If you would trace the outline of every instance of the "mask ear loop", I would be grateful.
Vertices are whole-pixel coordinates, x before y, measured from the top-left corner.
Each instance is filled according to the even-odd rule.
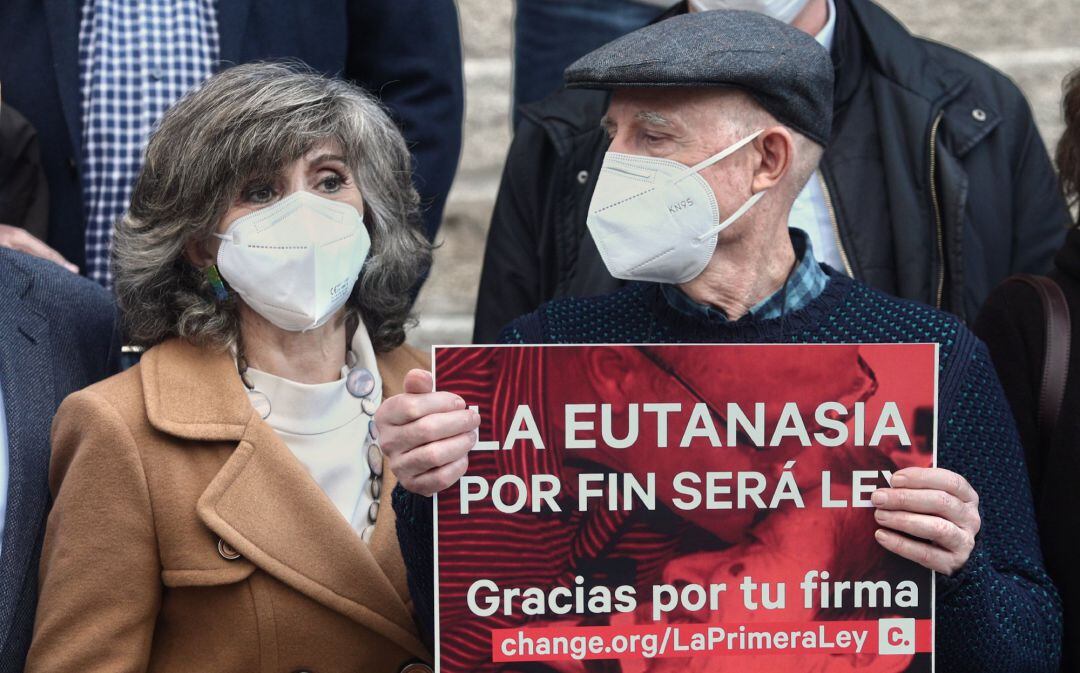
[[[691,174],[696,173],[714,164],[731,155],[754,140],[763,133],[764,129],[761,129],[749,135],[718,153],[708,158],[689,168],[684,175],[677,179],[676,181]]]
[[[763,190],[752,196],[730,216],[704,234],[698,237],[698,241],[703,241],[717,234],[725,229],[732,223],[742,216],[760,200],[765,194],[767,190]]]
[[[763,133],[764,129],[759,129],[718,153],[689,168],[684,175],[679,177],[675,181],[696,173],[724,159],[750,143]],[[706,233],[698,237],[698,241],[702,241],[720,232],[744,214],[764,196],[765,190],[753,195],[729,217]]]

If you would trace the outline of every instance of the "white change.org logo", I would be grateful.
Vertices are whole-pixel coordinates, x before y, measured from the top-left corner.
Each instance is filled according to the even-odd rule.
[[[878,619],[879,627],[879,645],[878,650],[880,654],[915,654],[915,648],[916,620],[911,618]]]

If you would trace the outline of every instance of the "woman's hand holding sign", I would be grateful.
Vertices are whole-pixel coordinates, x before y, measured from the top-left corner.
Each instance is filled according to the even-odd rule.
[[[978,494],[961,475],[941,468],[921,468],[913,467],[897,471],[892,478],[891,487],[876,490],[870,499],[876,508],[875,519],[882,528],[875,532],[876,539],[886,549],[936,572],[951,576],[965,565],[974,547],[975,539],[981,527]]]
[[[376,410],[375,419],[380,445],[390,468],[404,488],[419,495],[430,496],[454,484],[465,472],[468,466],[468,453],[475,444],[480,420],[478,412],[467,408],[461,396],[444,392],[433,392],[434,382],[431,373],[415,368],[407,374],[404,381],[404,393],[389,398]]]

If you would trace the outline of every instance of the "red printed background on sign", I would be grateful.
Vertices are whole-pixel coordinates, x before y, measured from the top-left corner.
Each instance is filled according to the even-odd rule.
[[[440,669],[445,673],[512,670],[492,661],[492,633],[499,628],[655,627],[648,600],[653,584],[736,584],[744,575],[787,584],[786,607],[767,611],[745,609],[738,591],[730,591],[719,609],[675,610],[663,616],[661,624],[760,623],[804,623],[930,617],[931,575],[882,550],[872,537],[875,527],[871,508],[823,509],[820,505],[821,471],[831,472],[833,498],[851,498],[851,473],[856,470],[894,471],[910,465],[932,465],[935,350],[932,345],[640,346],[447,348],[436,350],[437,389],[457,393],[481,411],[480,441],[502,441],[519,405],[530,406],[547,448],[538,451],[524,441],[505,451],[473,451],[468,473],[493,480],[502,475],[552,474],[560,479],[562,513],[498,512],[489,499],[472,503],[468,516],[459,514],[460,493],[456,485],[439,496],[438,552]],[[826,401],[865,405],[867,419],[876,419],[887,400],[900,407],[914,446],[889,441],[880,446],[805,447],[794,439],[775,446],[753,446],[749,440],[718,448],[699,438],[684,448],[677,445],[695,403],[707,403],[721,420],[730,401],[752,411],[755,402],[766,402],[767,427],[773,428],[785,403],[794,402],[809,413]],[[674,498],[673,478],[682,471],[760,472],[773,479],[789,464],[807,501],[804,509],[782,506],[774,510],[617,510],[595,507],[577,512],[577,474],[604,472],[655,476],[659,504]],[[594,669],[579,661],[532,664],[528,670],[666,672],[787,670],[879,673],[930,670],[928,654],[879,656],[867,652],[811,656],[793,667],[792,654],[614,659]],[[577,575],[593,585],[638,587],[638,610],[631,614],[522,616],[519,611],[479,618],[470,611],[464,597],[472,583],[484,577],[501,587],[573,587]],[[618,438],[626,434],[629,403],[678,402],[684,411],[668,415],[670,445],[657,447],[657,417],[639,414],[639,443],[627,449],[564,449],[566,404],[612,404],[612,430]],[[828,572],[833,579],[891,580],[918,576],[921,608],[805,608],[799,584],[810,569]]]

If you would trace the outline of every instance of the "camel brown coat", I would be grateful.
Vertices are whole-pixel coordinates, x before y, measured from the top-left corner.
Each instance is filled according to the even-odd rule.
[[[365,544],[281,439],[253,410],[230,355],[211,352],[174,339],[149,350],[138,366],[66,398],[54,421],[50,488],[56,500],[48,521],[40,567],[41,591],[33,642],[26,670],[31,673],[220,672],[249,673],[394,673],[410,661],[431,659],[414,625],[390,497],[396,479],[387,471],[382,488],[379,517],[370,544]],[[426,357],[403,346],[377,358],[386,396],[396,394],[408,369],[430,366]]]

